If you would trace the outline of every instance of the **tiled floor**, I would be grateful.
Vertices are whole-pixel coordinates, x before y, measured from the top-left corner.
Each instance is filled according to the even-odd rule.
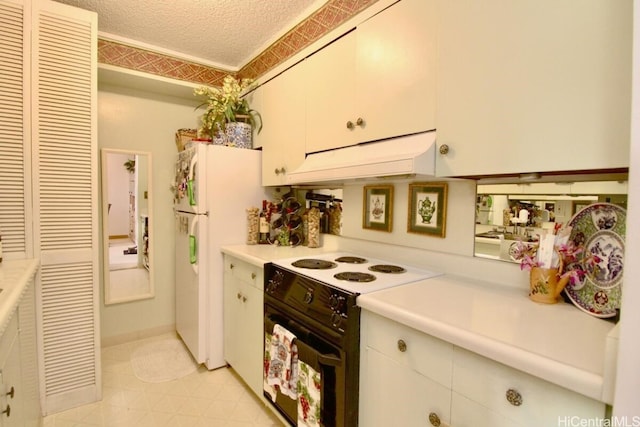
[[[161,383],[146,383],[141,381],[134,375],[130,361],[131,352],[139,345],[153,339],[166,338],[167,334],[159,337],[103,348],[102,353],[103,387],[103,397],[102,401],[45,417],[44,427],[85,427],[93,426],[116,427],[219,427],[278,426],[282,425],[246,386],[231,369],[225,368],[209,371],[202,367],[195,372],[178,380]]]

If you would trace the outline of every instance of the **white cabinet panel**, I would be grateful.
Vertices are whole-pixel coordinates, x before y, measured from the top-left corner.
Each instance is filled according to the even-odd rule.
[[[438,65],[437,116],[438,146],[449,146],[449,154],[437,157],[437,176],[458,176],[613,168],[629,166],[632,0],[609,2],[586,0],[577,4],[550,0],[492,0],[479,2],[470,0],[453,1],[438,0]]]
[[[361,379],[361,408],[359,420],[361,426],[429,426],[429,416],[436,417],[443,423],[448,425],[451,393],[449,389],[423,376],[409,368],[370,348],[364,351],[365,364],[366,368]]]
[[[556,425],[559,417],[576,416],[586,419],[603,418],[605,413],[605,404],[565,389],[457,347],[454,350],[454,361],[452,390],[506,418],[513,420],[519,425],[535,427],[539,426]],[[452,414],[457,413],[457,408],[452,406]]]
[[[263,336],[263,295],[262,290],[263,272],[261,268],[246,263],[233,257],[225,255],[224,290],[224,353],[225,359],[257,396],[262,396]]]
[[[401,0],[357,26],[355,30],[343,36],[304,61],[308,71],[309,80],[307,104],[307,141],[306,152],[309,153],[435,129],[435,60],[435,0]]]
[[[262,160],[262,182],[263,186],[285,185],[287,172],[294,170],[303,162],[305,154],[305,127],[306,123],[305,102],[305,94],[308,83],[305,78],[304,66],[294,66],[262,86],[261,114],[263,121],[263,127],[260,137],[263,151]]]

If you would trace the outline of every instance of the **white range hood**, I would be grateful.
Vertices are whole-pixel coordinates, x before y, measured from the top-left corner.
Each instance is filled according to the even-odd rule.
[[[356,145],[308,155],[302,165],[294,171],[287,174],[287,185],[308,184],[328,182],[341,182],[362,179],[382,177],[413,175],[435,176],[435,145],[436,131],[430,131],[381,141]]]

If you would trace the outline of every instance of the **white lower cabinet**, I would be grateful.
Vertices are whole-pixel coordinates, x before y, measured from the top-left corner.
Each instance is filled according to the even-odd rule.
[[[576,416],[582,419],[596,419],[603,418],[605,414],[605,404],[566,389],[455,346],[454,353],[452,390],[462,398],[454,397],[451,410],[452,425],[456,427],[501,426],[543,426],[560,425],[559,420]],[[464,397],[470,401],[465,403]]]
[[[577,417],[581,419],[602,419],[605,415],[605,404],[532,376],[370,312],[363,309],[361,324],[360,426],[437,426],[464,427],[533,427],[557,425],[562,421]]]
[[[18,329],[18,320],[16,315],[14,315],[0,340],[0,426],[20,426],[24,424],[22,406],[23,396],[23,392],[21,384],[20,347]]]
[[[258,396],[262,395],[263,326],[263,269],[252,265],[229,255],[224,256],[224,358],[229,364],[251,389]]]

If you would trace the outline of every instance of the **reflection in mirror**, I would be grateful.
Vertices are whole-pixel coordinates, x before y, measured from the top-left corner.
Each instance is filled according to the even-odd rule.
[[[150,244],[153,240],[152,225],[151,153],[109,149],[102,149],[102,201],[103,223],[104,285],[105,305],[154,297],[152,250]]]
[[[520,240],[535,245],[538,235],[546,229],[550,230],[569,222],[575,213],[593,203],[603,202],[616,204],[626,209],[627,197],[627,181],[595,181],[591,182],[574,182],[478,185],[476,201],[475,256],[518,263],[512,256],[514,244]]]

